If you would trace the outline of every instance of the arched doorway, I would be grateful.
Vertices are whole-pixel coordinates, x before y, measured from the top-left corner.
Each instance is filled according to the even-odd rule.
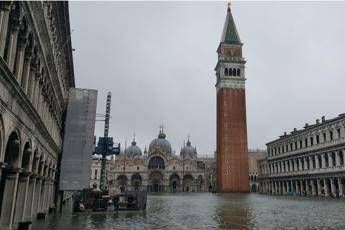
[[[169,179],[170,191],[173,192],[179,192],[180,190],[180,178],[178,174],[177,173],[173,173],[170,177]]]
[[[128,180],[126,175],[120,175],[117,177],[117,181],[118,187],[119,187],[121,192],[124,192],[126,189],[127,184]]]
[[[154,170],[156,171],[151,172],[149,179],[148,192],[162,192],[164,191],[163,176],[161,172]]]
[[[17,192],[16,200],[15,215],[15,222],[19,222],[22,219],[25,206],[26,205],[30,205],[26,202],[25,198],[29,184],[29,173],[31,169],[30,168],[31,155],[32,151],[31,149],[30,142],[26,142],[23,149],[21,168],[24,170],[20,173],[19,178]]]
[[[12,132],[8,139],[6,147],[4,159],[5,167],[2,172],[1,176],[0,187],[0,226],[7,226],[11,225],[13,216],[13,203],[15,202],[15,198],[14,194],[16,194],[18,178],[19,172],[18,174],[19,155],[20,143],[19,136],[16,132]]]
[[[256,184],[252,184],[251,187],[251,192],[256,193],[257,192],[257,188]]]
[[[190,174],[188,174],[183,177],[183,191],[186,192],[192,192],[196,191],[194,189],[194,177]]]
[[[131,179],[131,183],[134,190],[137,191],[141,190],[142,182],[142,178],[140,174],[138,173],[136,173],[132,175]]]

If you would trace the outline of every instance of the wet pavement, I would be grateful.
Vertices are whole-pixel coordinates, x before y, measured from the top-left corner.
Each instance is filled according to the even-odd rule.
[[[148,200],[147,211],[122,212],[105,214],[82,214],[72,215],[67,204],[62,215],[59,214],[49,215],[46,220],[35,222],[32,227],[33,230],[41,230],[45,229],[54,230],[77,230],[81,229],[85,230],[98,229],[106,230],[117,229],[174,229],[178,230],[189,229],[297,229],[345,229],[345,202],[338,200],[328,200],[317,198],[270,196],[255,194],[210,194],[206,193],[194,194],[173,194],[149,195]]]

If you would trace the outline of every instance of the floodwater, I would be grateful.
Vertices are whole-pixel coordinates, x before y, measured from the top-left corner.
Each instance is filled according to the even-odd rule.
[[[85,230],[98,229],[104,230],[119,229],[174,229],[179,230],[188,229],[262,229],[266,230],[271,229],[345,229],[345,202],[338,200],[328,200],[317,198],[270,196],[255,194],[213,194],[205,193],[191,194],[173,194],[149,195],[148,198],[147,210],[143,211],[125,212],[121,212],[109,214],[84,214],[72,215],[67,206],[62,214],[49,215],[45,220],[35,222],[32,227],[33,230],[42,230],[46,229],[53,230],[77,230],[81,229]]]

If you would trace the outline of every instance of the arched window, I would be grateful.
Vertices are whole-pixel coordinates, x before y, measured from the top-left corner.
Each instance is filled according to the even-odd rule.
[[[237,69],[237,76],[240,76],[240,69]]]
[[[151,169],[165,169],[165,165],[164,161],[161,157],[157,156],[152,157],[149,161],[148,168]]]
[[[235,76],[236,76],[236,69],[234,67],[232,70],[232,75]]]
[[[232,69],[229,69],[229,76],[233,76],[232,73]]]
[[[228,69],[226,67],[224,71],[225,76],[228,76]]]

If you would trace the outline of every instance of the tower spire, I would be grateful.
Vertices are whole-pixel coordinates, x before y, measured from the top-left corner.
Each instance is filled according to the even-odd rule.
[[[228,6],[227,9],[229,11],[231,7],[231,2],[232,1],[228,0],[227,5]]]
[[[232,2],[228,1],[227,14],[225,22],[221,39],[221,43],[236,44],[241,44],[241,41],[235,24],[231,11],[231,3]]]

